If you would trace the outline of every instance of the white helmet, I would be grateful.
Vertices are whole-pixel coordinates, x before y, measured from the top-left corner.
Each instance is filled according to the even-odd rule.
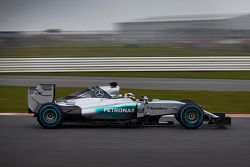
[[[132,93],[125,93],[124,96],[126,98],[130,98],[131,100],[135,100],[135,95]]]

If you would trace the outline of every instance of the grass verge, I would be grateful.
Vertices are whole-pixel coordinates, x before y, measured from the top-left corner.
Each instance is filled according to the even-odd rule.
[[[250,92],[234,92],[212,91],[194,91],[160,90],[153,90],[131,89],[122,89],[120,93],[130,92],[134,93],[138,99],[143,95],[147,95],[151,99],[153,98],[177,100],[186,99],[191,99],[200,104],[207,110],[213,112],[236,113],[250,113],[250,104],[249,106]],[[5,86],[1,86],[0,89],[1,94],[0,99],[1,106],[0,107],[0,112],[27,112],[27,87],[19,87]],[[66,88],[58,87],[56,90],[56,97],[58,98],[76,91],[80,88]]]
[[[143,45],[135,47],[130,47],[123,45],[86,45],[72,46],[68,45],[66,46],[40,47],[12,48],[1,48],[0,53],[0,57],[67,57],[71,56],[78,57],[94,57],[99,56],[97,57],[103,56],[107,57],[128,56],[143,56],[141,57],[150,56],[250,56],[250,52],[248,51],[237,50],[219,49],[211,49],[189,48],[176,48],[164,46],[165,45],[159,46],[149,45],[143,46]]]

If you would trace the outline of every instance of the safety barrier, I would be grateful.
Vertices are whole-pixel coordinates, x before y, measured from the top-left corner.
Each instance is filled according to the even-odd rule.
[[[0,73],[13,72],[74,72],[81,71],[85,72],[90,71],[229,71],[250,70],[250,56],[231,56],[227,57],[223,56],[224,57],[79,57],[57,58],[0,58]]]

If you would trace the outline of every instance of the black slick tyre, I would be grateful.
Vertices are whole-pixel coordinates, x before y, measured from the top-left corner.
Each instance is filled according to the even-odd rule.
[[[45,128],[50,129],[55,128],[59,128],[61,126],[62,122],[62,111],[59,106],[54,103],[46,103],[39,108],[37,116],[37,119],[40,125]]]

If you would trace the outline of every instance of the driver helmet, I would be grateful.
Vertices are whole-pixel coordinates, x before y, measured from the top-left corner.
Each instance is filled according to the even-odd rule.
[[[124,96],[126,98],[130,98],[131,100],[135,100],[135,95],[132,93],[125,93]]]

